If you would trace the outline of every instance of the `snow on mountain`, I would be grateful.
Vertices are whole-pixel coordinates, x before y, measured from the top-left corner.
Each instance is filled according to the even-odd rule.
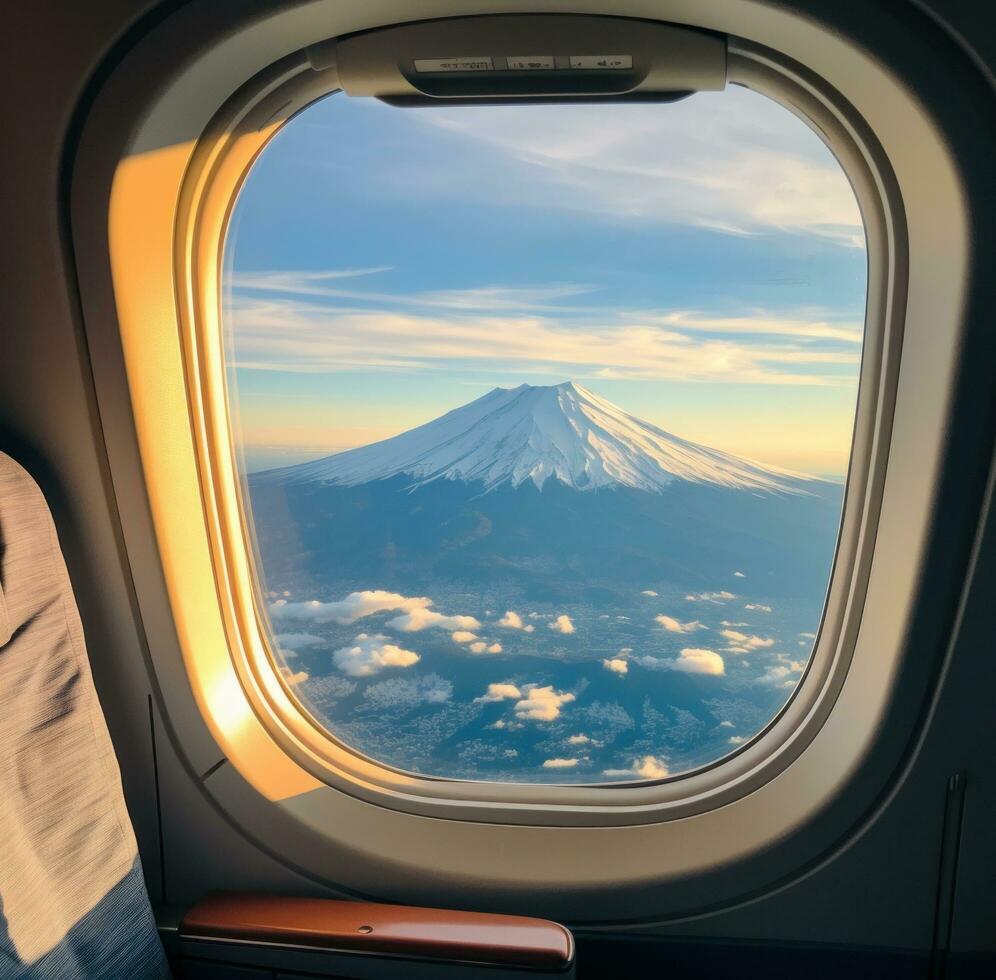
[[[803,493],[808,477],[756,463],[681,439],[635,417],[572,381],[550,386],[521,385],[512,389],[496,388],[485,395],[434,420],[393,437],[318,460],[257,475],[256,479],[353,486],[402,475],[411,477],[413,487],[441,479],[482,482],[488,491],[506,483],[516,486],[530,480],[540,489],[550,477],[581,491],[619,485],[657,493],[676,480],[767,492]]]

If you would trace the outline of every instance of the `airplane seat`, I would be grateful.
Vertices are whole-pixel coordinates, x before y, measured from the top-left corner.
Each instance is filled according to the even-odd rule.
[[[67,980],[71,978],[165,978],[170,976],[145,886],[135,838],[123,796],[118,766],[90,673],[81,623],[51,515],[39,488],[21,466],[0,452],[0,976],[5,980]]]
[[[91,676],[79,614],[51,515],[39,488],[21,466],[0,451],[0,980],[167,980],[172,976],[145,886],[136,840],[125,804],[118,765]],[[574,942],[570,933],[558,924],[530,918],[281,896],[209,895],[188,911],[179,927],[176,967],[184,978],[248,977],[301,975],[416,980],[421,977],[486,975],[491,980],[513,977],[574,977]]]

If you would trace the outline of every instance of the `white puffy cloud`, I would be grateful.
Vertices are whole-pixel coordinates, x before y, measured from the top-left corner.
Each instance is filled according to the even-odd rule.
[[[509,699],[520,699],[522,696],[522,692],[518,686],[510,683],[492,683],[488,685],[486,693],[475,700],[479,702],[497,702]]]
[[[452,633],[452,639],[458,643],[470,643],[478,639],[475,633],[465,630],[459,630]]]
[[[652,755],[647,755],[639,759],[634,766],[635,773],[640,776],[646,779],[659,779],[668,776],[668,769],[666,763],[661,759]]]
[[[563,634],[573,634],[575,630],[574,624],[569,616],[565,614],[561,614],[548,624],[549,628]]]
[[[720,604],[738,597],[734,594],[725,590],[719,591],[695,593],[685,595],[685,601],[696,602],[704,602]]]
[[[321,644],[325,642],[322,637],[307,633],[295,632],[275,634],[274,639],[276,644],[285,655],[295,653],[299,650],[307,647]]]
[[[418,654],[394,644],[384,635],[360,633],[356,638],[354,645],[336,650],[332,656],[337,667],[349,676],[357,677],[373,675],[388,667],[408,667],[418,662],[420,658]]]
[[[681,650],[679,658],[673,664],[673,669],[684,672],[717,675],[725,674],[725,665],[722,657],[714,651],[700,648],[685,648]]]
[[[628,674],[628,663],[625,659],[617,658],[607,658],[602,660],[603,667],[612,672],[622,675]]]
[[[302,671],[295,672],[285,666],[281,666],[279,669],[284,680],[290,685],[296,685],[308,680],[310,675],[306,672]]]
[[[816,634],[811,632],[801,632],[798,636],[808,639],[816,639]]]
[[[697,673],[713,675],[721,675],[725,673],[725,664],[721,655],[711,650],[699,648],[683,648],[680,653],[679,657],[674,659],[658,658],[647,656],[640,658],[639,662],[644,666],[653,669],[667,669],[690,673]]]
[[[497,654],[502,652],[502,646],[498,643],[493,643],[489,645],[486,641],[476,640],[478,641],[470,643],[468,650],[475,654],[481,654],[486,653]]]
[[[805,670],[806,665],[805,661],[796,661],[786,657],[780,657],[781,662],[768,666],[764,674],[756,679],[756,683],[775,686],[787,689],[791,689],[795,687],[799,679],[798,675]]]
[[[388,621],[388,626],[405,632],[415,632],[434,627],[458,631],[474,630],[480,628],[480,622],[472,616],[460,615],[444,615],[426,607],[416,607],[400,616]]]
[[[655,621],[668,632],[681,634],[691,632],[705,627],[699,621],[681,622],[674,617],[665,614],[655,615]]]
[[[755,635],[749,635],[733,629],[723,629],[720,634],[728,641],[728,650],[732,652],[745,653],[753,650],[769,648],[776,642],[770,638],[765,638]]]
[[[542,763],[542,767],[546,769],[560,769],[575,768],[578,764],[579,760],[575,758],[552,758],[546,760]]]
[[[349,624],[375,613],[399,610],[410,611],[417,609],[426,609],[433,604],[428,597],[409,597],[382,590],[370,590],[350,593],[345,599],[329,602],[314,600],[303,602],[291,602],[281,599],[269,605],[270,617],[274,622],[288,620],[321,623],[334,622],[344,624]]]
[[[560,716],[563,705],[574,701],[576,696],[572,693],[555,691],[551,685],[543,686],[527,685],[523,690],[523,697],[515,704],[514,709],[517,718],[521,720],[542,721],[554,721]]]
[[[642,595],[650,597],[658,597],[658,592],[648,589],[641,592]]]
[[[568,745],[582,745],[593,744],[594,740],[584,734],[579,733],[571,736],[566,740]]]
[[[725,728],[731,728],[735,727],[733,722],[728,720],[724,720],[720,722],[718,727]]]
[[[523,722],[509,721],[503,719],[499,719],[487,727],[491,729],[514,731],[522,730],[525,726]],[[484,699],[475,699],[479,701]]]
[[[497,626],[510,629],[523,629],[523,622],[522,618],[517,612],[509,610],[497,621]]]
[[[312,601],[291,603],[281,598],[269,606],[270,617],[274,622],[293,621],[348,624],[377,613],[399,611],[403,614],[389,621],[388,626],[408,632],[418,631],[431,627],[436,627],[454,630],[473,630],[481,626],[475,617],[458,615],[450,616],[441,614],[432,609],[432,600],[426,597],[410,597],[382,590],[369,590],[350,593],[345,599],[331,602]]]
[[[729,744],[736,746],[743,744],[748,741],[748,738],[744,736],[739,736],[733,735],[728,740]]]
[[[621,776],[634,776],[649,780],[665,778],[669,773],[666,762],[657,756],[645,755],[634,760],[632,767],[627,769],[608,769],[603,771],[604,775],[616,777]]]
[[[733,573],[734,577],[742,578],[746,578],[745,573],[744,573],[740,571],[734,571]]]
[[[527,633],[533,633],[536,627],[532,624],[528,624],[523,627],[523,631]]]
[[[771,606],[759,603],[747,603],[744,608],[748,610],[769,613],[773,612]]]
[[[798,673],[792,666],[783,664],[769,666],[763,675],[756,679],[756,683],[775,686],[786,689],[791,689],[795,687],[799,678],[793,675]]]

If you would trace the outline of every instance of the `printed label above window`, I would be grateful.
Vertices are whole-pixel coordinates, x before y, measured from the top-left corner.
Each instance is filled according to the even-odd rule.
[[[491,71],[494,67],[493,60],[489,57],[464,57],[460,58],[438,59],[415,59],[414,64],[416,72],[424,73],[439,72],[462,72]]]

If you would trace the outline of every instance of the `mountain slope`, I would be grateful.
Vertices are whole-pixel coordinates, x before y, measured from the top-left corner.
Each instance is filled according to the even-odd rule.
[[[774,595],[822,595],[842,504],[840,486],[771,469],[684,441],[633,417],[575,384],[496,390],[438,419],[383,442],[301,465],[252,475],[249,480],[257,542],[271,588],[385,588],[430,595],[443,586],[464,589],[516,588],[536,600],[639,591],[638,582],[670,582],[686,590],[714,589],[737,569]]]
[[[496,388],[485,395],[430,422],[383,441],[304,464],[256,475],[255,482],[306,483],[354,486],[405,475],[411,488],[442,479],[482,483],[488,492],[506,484],[515,487],[530,480],[539,490],[551,478],[573,489],[586,491],[604,487],[624,487],[657,493],[678,481],[765,492],[807,493],[809,478],[756,463],[686,441],[635,417],[572,381],[553,386],[522,385],[513,389]]]

